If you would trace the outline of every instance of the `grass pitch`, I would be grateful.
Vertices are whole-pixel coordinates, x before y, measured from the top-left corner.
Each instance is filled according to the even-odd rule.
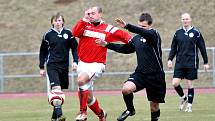
[[[45,96],[21,97],[12,97],[4,98],[6,97],[0,99],[1,108],[0,117],[0,121],[49,121],[52,113],[52,106],[48,105],[46,96]],[[188,113],[178,110],[179,99],[177,95],[168,95],[166,98],[166,103],[160,105],[161,109],[161,114],[160,121],[214,121],[215,117],[215,104],[214,102],[215,98],[215,94],[196,94],[193,105],[193,113]],[[99,95],[96,96],[99,100],[102,107],[107,111],[108,115],[107,121],[115,121],[118,116],[125,108],[125,106],[121,95]],[[135,95],[134,102],[136,109],[136,115],[132,117],[128,117],[127,121],[150,121],[150,117],[149,104],[147,100],[145,95]],[[67,117],[67,121],[74,121],[75,116],[78,111],[79,106],[77,97],[71,94],[67,95],[65,104],[63,106],[64,115]],[[98,121],[97,117],[91,112],[93,111],[88,110],[88,121]]]

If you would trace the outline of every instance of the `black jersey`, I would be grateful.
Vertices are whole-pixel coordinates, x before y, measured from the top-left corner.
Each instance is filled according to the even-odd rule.
[[[125,28],[131,32],[138,34],[139,35],[135,35],[128,44],[117,44],[109,43],[106,47],[120,53],[124,53],[127,54],[131,53],[136,52],[137,58],[137,66],[135,72],[138,72],[146,74],[146,73],[163,72],[162,56],[161,47],[161,39],[159,34],[156,30],[152,29],[148,30],[129,24],[127,24]]]
[[[75,38],[72,34],[70,30],[63,28],[62,29],[60,32],[57,31],[53,28],[52,27],[49,31],[44,34],[40,48],[40,52],[39,57],[40,62],[39,66],[42,70],[44,67],[45,62],[48,64],[53,64],[61,68],[68,68],[69,62],[69,53],[71,48],[74,62],[78,63],[77,46],[77,42]]]
[[[174,35],[172,42],[171,49],[168,60],[173,60],[173,59],[176,55],[176,59],[175,68],[198,68],[199,62],[198,54],[198,50],[200,50],[202,56],[204,61],[204,65],[208,63],[208,59],[206,51],[205,43],[201,33],[194,27],[192,27],[192,28],[186,31],[182,28],[178,29]]]

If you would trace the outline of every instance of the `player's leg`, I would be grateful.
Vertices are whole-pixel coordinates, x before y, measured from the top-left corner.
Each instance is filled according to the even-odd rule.
[[[183,110],[187,102],[187,96],[185,95],[183,90],[180,84],[181,79],[177,78],[173,78],[172,84],[175,90],[180,97],[180,99],[179,110]]]
[[[160,116],[160,114],[159,103],[157,102],[150,101],[150,105],[151,115],[151,121],[158,121]]]
[[[48,87],[52,90],[50,91],[56,90],[61,91],[60,80],[60,75],[59,70],[52,66],[47,66],[47,81],[51,82],[50,83],[50,87]],[[53,106],[53,113],[51,119],[52,120],[56,120],[63,117],[62,114],[63,114],[62,111],[62,106]],[[65,119],[65,118],[61,120],[59,121],[64,121]],[[47,95],[50,96],[49,94]],[[51,92],[47,92],[49,93]]]
[[[98,99],[96,99],[96,98],[93,94],[93,84],[94,80],[95,80],[101,76],[102,76],[102,75],[104,71],[105,65],[101,63],[94,63],[93,65],[92,63],[93,72],[95,72],[95,73],[91,79],[91,85],[89,89],[88,103],[88,107],[98,116],[99,120],[100,121],[106,121],[107,115],[107,113],[100,107]]]
[[[145,82],[146,91],[148,100],[150,101],[151,120],[152,121],[158,121],[160,116],[160,112],[159,103],[165,103],[166,87],[165,76],[164,72],[160,72],[162,73],[153,73],[149,75],[146,75],[144,80]]]
[[[180,97],[179,110],[183,110],[185,106],[187,103],[187,97],[184,93],[183,89],[180,84],[181,79],[182,79],[186,76],[184,75],[186,70],[182,69],[179,69],[175,68],[173,77],[172,84],[175,90],[179,96]]]
[[[135,115],[135,109],[133,103],[133,97],[134,99],[133,93],[136,89],[136,85],[131,81],[130,80],[126,81],[123,85],[123,87],[122,92],[124,101],[126,105],[126,109],[127,108],[117,119],[119,121],[124,121],[128,116],[132,116]]]
[[[100,107],[99,102],[96,98],[96,97],[93,96],[93,93],[91,89],[90,91],[88,101],[88,107],[98,116],[99,120],[100,121],[106,121],[107,113]]]
[[[89,94],[89,90],[88,90],[90,86],[89,83],[89,81],[90,79],[88,74],[84,72],[80,73],[79,73],[77,80],[78,86],[78,91],[79,101],[80,107],[80,111],[77,115],[76,117],[76,121],[83,121],[87,120],[87,102]]]
[[[194,88],[193,83],[197,78],[197,69],[193,68],[194,69],[188,69],[187,74],[187,76],[185,78],[187,79],[188,89],[188,102],[187,106],[185,110],[187,112],[192,112],[192,105],[194,97]]]
[[[187,80],[188,86],[188,102],[187,106],[185,110],[185,112],[192,112],[192,105],[194,97],[194,93],[193,80]]]

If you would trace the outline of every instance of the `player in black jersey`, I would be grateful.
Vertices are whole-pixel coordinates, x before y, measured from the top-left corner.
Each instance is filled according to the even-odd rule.
[[[174,73],[172,83],[176,91],[180,97],[181,99],[179,109],[182,111],[187,103],[187,106],[185,110],[187,112],[192,112],[192,104],[194,96],[194,90],[193,83],[197,78],[197,72],[199,64],[198,51],[200,50],[202,56],[204,61],[204,68],[206,71],[209,67],[208,63],[208,59],[204,40],[201,33],[200,32],[196,27],[192,26],[192,20],[189,14],[184,12],[181,16],[182,27],[175,32],[172,42],[171,49],[168,60],[168,67],[172,69],[172,61],[175,56],[176,56],[176,61],[174,69]],[[182,87],[180,85],[180,80],[185,78],[187,80],[188,88],[188,95],[186,96],[183,91]]]
[[[137,58],[137,66],[134,73],[132,73],[128,79],[124,84],[122,90],[123,98],[127,108],[117,119],[119,121],[124,121],[127,117],[135,114],[135,109],[133,103],[133,93],[141,90],[145,88],[146,89],[147,97],[150,102],[151,117],[151,121],[158,121],[160,116],[160,112],[159,103],[165,103],[166,86],[165,77],[162,61],[161,44],[161,39],[159,33],[155,30],[151,28],[152,24],[152,16],[148,13],[144,13],[140,16],[138,24],[140,26],[135,26],[130,24],[126,24],[122,19],[116,19],[116,22],[122,27],[126,29],[131,32],[136,33],[136,34],[131,40],[128,44],[120,44],[108,43],[102,40],[96,40],[96,43],[100,45],[108,48],[117,52],[127,54],[136,52]]]
[[[75,69],[77,68],[78,59],[77,50],[77,42],[75,38],[73,36],[70,30],[64,28],[64,18],[61,14],[57,13],[56,15],[52,16],[51,21],[52,27],[49,31],[44,34],[40,48],[40,52],[39,56],[40,64],[39,64],[41,76],[45,76],[45,72],[44,65],[46,65],[47,75],[47,80],[49,85],[50,82],[50,87],[51,91],[63,92],[60,90],[62,89],[68,89],[69,81],[68,72],[69,74],[69,56],[70,48],[72,51],[73,59],[72,68]],[[65,117],[62,114],[62,110],[61,106],[54,106],[53,113],[51,121],[65,121]],[[49,86],[48,89],[49,91]]]

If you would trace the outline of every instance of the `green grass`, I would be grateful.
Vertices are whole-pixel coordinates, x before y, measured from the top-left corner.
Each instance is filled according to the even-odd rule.
[[[25,97],[13,98],[9,99],[3,98],[0,101],[1,106],[0,121],[49,121],[52,111],[52,107],[47,104],[47,98],[39,96],[40,97],[28,97],[30,98]],[[187,113],[178,111],[178,98],[176,95],[168,96],[166,98],[166,103],[160,105],[161,109],[161,116],[160,121],[214,121],[215,117],[215,103],[214,105],[215,95],[213,94],[196,94],[193,106],[193,113]],[[111,96],[103,95],[105,96],[97,96],[100,102],[100,104],[108,113],[108,121],[115,121],[117,117],[121,112],[124,108],[124,104],[121,95],[117,95]],[[150,119],[149,104],[145,96],[135,95],[134,101],[136,109],[136,116],[130,117],[125,121],[149,121]],[[66,101],[63,107],[64,113],[68,120],[66,121],[73,121],[78,110],[78,100],[76,96],[70,96],[72,95],[66,97]],[[88,109],[88,121],[97,121],[97,117]]]

